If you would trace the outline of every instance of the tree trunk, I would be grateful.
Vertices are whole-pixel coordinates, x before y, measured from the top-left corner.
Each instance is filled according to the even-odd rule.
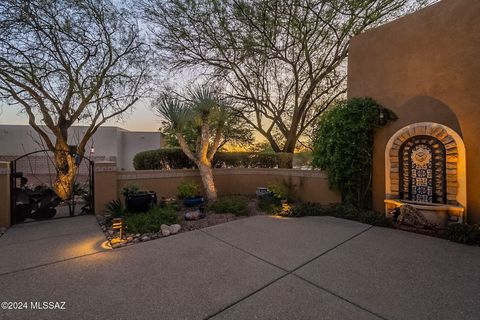
[[[211,164],[206,161],[200,161],[197,165],[199,169],[201,177],[206,192],[208,203],[212,203],[217,201],[217,191],[214,182],[213,176],[213,172],[211,166]]]
[[[57,176],[54,185],[54,189],[56,193],[62,200],[66,200],[71,198],[74,185],[77,168],[75,158],[70,154],[68,149],[68,145],[57,141],[56,148],[57,148],[54,152],[55,164]]]
[[[276,153],[276,154],[278,158],[278,167],[281,168],[286,168],[290,169],[293,168],[293,152],[283,152],[279,153]]]

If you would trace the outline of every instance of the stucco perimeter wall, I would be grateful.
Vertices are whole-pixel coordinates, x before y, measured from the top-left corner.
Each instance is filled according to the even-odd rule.
[[[393,110],[399,119],[378,131],[375,137],[373,163],[374,171],[373,188],[374,206],[376,210],[382,210],[385,193],[385,148],[390,137],[403,127],[420,122],[432,122],[444,125],[458,133],[465,143],[467,187],[467,217],[470,222],[480,222],[480,58],[480,1],[464,0],[444,0],[436,4],[378,28],[369,31],[352,39],[349,50],[348,89],[348,97],[372,97],[384,106]]]
[[[232,169],[214,169],[214,177],[219,195],[239,194],[246,195],[254,195],[257,187],[265,186],[269,183],[280,183],[284,181],[294,184],[301,201],[308,202],[315,202],[327,205],[328,204],[339,203],[341,199],[339,194],[329,189],[328,181],[324,173],[320,171],[314,170],[276,169],[253,169],[236,168]],[[195,181],[201,186],[201,181],[198,170],[185,170],[151,171],[147,170],[143,171],[118,172],[118,197],[120,198],[120,193],[123,187],[129,184],[133,184],[138,185],[141,189],[156,191],[159,197],[173,197],[177,196],[177,187],[182,180]]]

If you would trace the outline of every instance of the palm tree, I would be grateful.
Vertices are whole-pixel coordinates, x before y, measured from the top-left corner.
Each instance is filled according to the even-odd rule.
[[[181,148],[188,158],[192,160],[199,169],[202,180],[209,203],[217,201],[217,192],[213,178],[212,167],[212,160],[220,145],[223,133],[230,109],[230,104],[211,88],[204,88],[198,87],[189,91],[186,101],[166,96],[160,99],[155,106],[159,114],[168,122],[175,134]],[[198,134],[194,149],[189,146],[182,132],[186,126],[190,126],[196,129]]]

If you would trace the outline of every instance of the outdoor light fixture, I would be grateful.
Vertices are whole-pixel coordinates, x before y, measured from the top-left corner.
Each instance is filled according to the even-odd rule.
[[[117,231],[118,236],[112,239],[111,242],[112,244],[119,243],[122,241],[123,231],[123,222],[122,218],[114,218],[112,221],[112,229]]]
[[[95,148],[92,146],[90,149],[90,153],[92,154],[95,153]]]
[[[386,124],[387,120],[385,116],[385,110],[383,109],[380,110],[379,119],[379,123],[382,125]]]

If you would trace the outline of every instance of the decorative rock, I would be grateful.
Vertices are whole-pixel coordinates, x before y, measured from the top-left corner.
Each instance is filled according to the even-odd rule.
[[[206,215],[204,211],[203,213],[202,210],[198,209],[199,210],[185,212],[184,214],[184,218],[186,221],[197,220],[204,218],[205,218]]]
[[[160,227],[161,230],[169,229],[169,226],[165,224],[162,224]]]
[[[127,242],[131,242],[135,239],[131,236],[129,236],[126,238]]]
[[[141,241],[146,241],[150,240],[150,237],[146,236],[143,236],[141,239]]]
[[[174,224],[170,226],[169,229],[169,230],[171,234],[175,234],[179,232],[181,228],[182,227],[178,224]]]
[[[136,236],[134,237],[138,238],[142,235],[138,233],[134,235]]]
[[[169,228],[165,228],[161,230],[162,235],[164,236],[168,236],[170,235],[170,231]]]
[[[5,227],[1,227],[0,229],[0,233],[5,233],[6,232],[6,228]]]

